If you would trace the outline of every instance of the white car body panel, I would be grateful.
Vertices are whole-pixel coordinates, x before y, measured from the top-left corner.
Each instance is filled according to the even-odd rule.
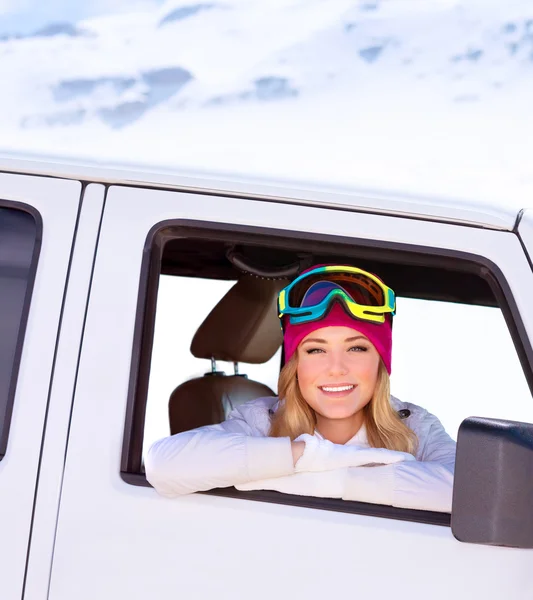
[[[34,503],[34,498],[51,376],[64,294],[80,199],[81,182],[0,173],[0,199],[29,205],[40,213],[43,224],[42,243],[22,353],[6,455],[0,462],[0,529],[2,541],[0,552],[1,575],[0,580],[0,598],[8,600],[21,598]]]
[[[28,570],[24,599],[47,599],[62,481],[76,375],[92,270],[105,194],[105,187],[99,184],[89,184],[84,192],[70,276],[68,284],[62,321],[62,332],[57,350],[57,359],[51,394],[53,400],[49,407],[35,510],[30,550],[28,558]]]
[[[139,186],[170,188],[201,193],[234,196],[244,195],[248,198],[258,197],[277,202],[289,202],[358,211],[388,214],[407,217],[468,224],[494,229],[513,230],[519,209],[507,202],[506,206],[490,204],[467,199],[453,199],[436,195],[432,197],[344,187],[331,185],[327,186],[298,181],[268,180],[257,178],[198,172],[177,172],[160,169],[151,172],[142,166],[127,165],[110,167],[92,163],[45,162],[0,156],[0,170],[51,175],[64,178],[70,178],[111,184],[116,183]]]
[[[518,233],[523,243],[530,260],[533,262],[533,209],[527,209],[521,212],[518,227]]]

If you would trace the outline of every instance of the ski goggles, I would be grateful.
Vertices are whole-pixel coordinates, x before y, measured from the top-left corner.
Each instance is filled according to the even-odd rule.
[[[279,317],[287,316],[292,325],[311,322],[323,318],[328,312],[334,301],[339,301],[354,318],[379,324],[384,323],[387,314],[394,315],[396,308],[395,293],[376,276],[366,271],[351,266],[323,266],[311,270],[299,276],[278,294]]]

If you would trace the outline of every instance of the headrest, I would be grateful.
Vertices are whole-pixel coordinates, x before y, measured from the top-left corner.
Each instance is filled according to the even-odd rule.
[[[242,274],[237,283],[233,286],[213,309],[198,329],[191,343],[191,353],[198,358],[210,359],[257,364],[266,362],[276,353],[282,342],[282,334],[277,313],[277,296],[280,290],[287,285],[288,280],[268,280]]]

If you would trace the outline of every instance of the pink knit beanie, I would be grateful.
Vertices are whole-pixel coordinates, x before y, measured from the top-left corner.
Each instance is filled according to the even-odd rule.
[[[374,346],[381,357],[390,376],[391,370],[392,338],[392,319],[388,315],[383,325],[357,319],[348,314],[339,302],[334,302],[328,314],[322,319],[307,323],[294,325],[290,323],[288,317],[284,317],[284,343],[285,361],[288,362],[296,350],[301,341],[309,334],[318,329],[331,326],[345,326],[353,329],[367,337]],[[324,265],[317,265],[313,268]]]

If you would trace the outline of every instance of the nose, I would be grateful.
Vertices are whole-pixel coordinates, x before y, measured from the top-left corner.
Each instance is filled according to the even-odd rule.
[[[329,354],[329,371],[331,376],[338,376],[345,375],[348,371],[348,369],[346,361],[347,357],[345,352],[341,350],[342,351],[334,351]]]

